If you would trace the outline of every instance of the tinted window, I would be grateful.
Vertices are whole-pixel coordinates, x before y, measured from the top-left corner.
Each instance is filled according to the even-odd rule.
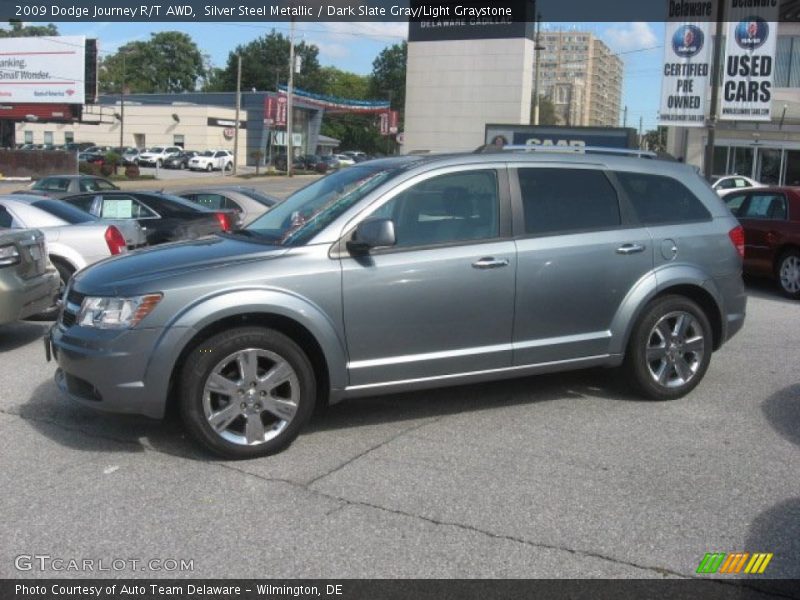
[[[785,220],[787,217],[786,202],[784,197],[779,194],[763,194],[755,193],[750,196],[750,199],[742,214],[738,215],[742,218],[778,220]]]
[[[105,180],[99,179],[93,181],[96,186],[98,190],[106,190],[104,191],[119,189],[115,185]]]
[[[496,238],[499,234],[499,205],[497,179],[494,170],[454,173],[431,178],[404,191],[381,207],[373,216],[390,218],[394,221],[397,246],[402,247],[448,243],[452,242]]]
[[[69,187],[69,180],[64,178],[45,178],[33,186],[33,189],[53,191],[67,191]]]
[[[700,200],[686,187],[678,181],[670,177],[646,174],[618,172],[616,174],[624,190],[628,196],[640,221],[645,224],[677,223],[708,220],[711,216]]]
[[[33,201],[32,206],[38,208],[71,224],[76,224],[96,220],[93,216],[86,212],[69,204],[59,201],[49,200]]]
[[[731,211],[734,216],[738,216],[740,209],[746,198],[746,194],[738,193],[736,194],[730,194],[725,196],[724,200],[726,204]]]
[[[4,206],[0,206],[0,227],[11,228],[12,226],[13,219],[11,215]]]
[[[538,168],[534,169],[518,169],[523,204],[526,233],[540,235],[571,231],[606,229],[620,226],[621,220],[618,199],[613,187],[601,171],[585,169],[549,168]]]
[[[720,180],[716,187],[719,189],[731,189],[737,186],[736,179],[732,178],[727,178]]]
[[[229,208],[239,208],[230,203],[227,198],[219,194],[207,193],[201,193],[197,194],[193,194],[188,197],[190,200],[204,207],[215,210]]]
[[[270,197],[259,194],[257,191],[249,189],[240,189],[239,192],[244,195],[251,199],[256,201],[265,206],[272,206],[276,204],[278,200]]]

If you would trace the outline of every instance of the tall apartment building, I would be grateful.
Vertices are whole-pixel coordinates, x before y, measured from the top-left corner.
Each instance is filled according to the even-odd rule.
[[[540,56],[539,92],[553,102],[559,125],[580,126],[618,126],[620,122],[623,70],[623,61],[613,54],[606,44],[590,32],[570,31],[541,31],[539,44],[544,47]]]

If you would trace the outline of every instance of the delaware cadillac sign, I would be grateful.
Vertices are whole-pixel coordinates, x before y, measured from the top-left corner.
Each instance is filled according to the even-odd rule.
[[[0,102],[12,104],[23,103],[50,103],[85,104],[85,36],[63,36],[61,37],[42,37],[0,38]]]
[[[684,15],[689,11],[675,10],[674,3],[670,3],[670,15],[673,20],[666,22],[666,28],[661,103],[659,117],[660,122],[667,125],[696,126],[704,126],[706,97],[710,68],[712,39],[710,33],[710,23],[706,20],[687,22]],[[700,16],[713,14],[713,1],[695,3],[701,6],[695,11]]]

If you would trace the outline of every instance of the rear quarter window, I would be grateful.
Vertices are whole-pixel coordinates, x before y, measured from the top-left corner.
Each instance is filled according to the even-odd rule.
[[[710,220],[711,215],[700,200],[687,187],[677,180],[666,176],[626,172],[615,172],[616,176],[631,203],[640,222],[646,225],[650,225],[695,222]]]

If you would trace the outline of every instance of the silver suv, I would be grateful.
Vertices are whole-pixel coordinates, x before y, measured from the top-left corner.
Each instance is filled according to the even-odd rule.
[[[708,368],[711,354],[743,326],[746,300],[741,277],[743,229],[711,188],[688,165],[642,157],[509,151],[504,153],[401,157],[365,162],[318,180],[289,197],[241,231],[151,249],[101,262],[78,273],[67,288],[62,313],[45,341],[59,362],[55,380],[63,391],[81,404],[109,411],[163,417],[168,401],[178,402],[188,431],[213,452],[231,458],[256,457],[282,450],[298,435],[317,402],[595,366],[622,367],[643,398],[663,400],[684,396],[698,384]]]

